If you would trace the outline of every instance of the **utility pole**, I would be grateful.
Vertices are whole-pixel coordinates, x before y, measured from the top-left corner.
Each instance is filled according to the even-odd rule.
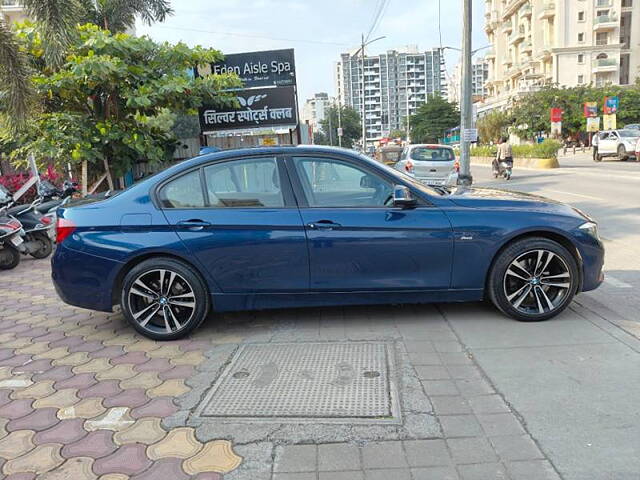
[[[367,155],[366,130],[366,122],[365,117],[366,113],[365,106],[365,41],[364,34],[362,34],[361,50],[362,68],[362,92],[361,96],[362,108],[362,140],[363,154]]]
[[[463,20],[462,51],[461,114],[460,164],[459,183],[462,185],[471,185],[473,181],[470,170],[470,143],[464,139],[465,131],[472,128],[472,65],[471,61],[472,55],[471,45],[472,40],[471,36],[472,30],[472,15],[471,0],[463,0],[463,10],[462,14]]]
[[[342,146],[342,139],[343,133],[342,129],[341,116],[341,102],[339,98],[338,100],[337,112],[338,122],[338,144],[341,148]]]

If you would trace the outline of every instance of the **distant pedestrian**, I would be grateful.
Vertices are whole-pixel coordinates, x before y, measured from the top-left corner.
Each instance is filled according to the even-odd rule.
[[[593,162],[594,161],[598,161],[598,154],[599,136],[599,132],[595,132],[592,138]]]
[[[494,174],[500,171],[499,165],[500,161],[504,161],[508,163],[513,164],[513,159],[512,148],[508,141],[507,137],[500,138],[496,156],[493,162],[493,168]]]

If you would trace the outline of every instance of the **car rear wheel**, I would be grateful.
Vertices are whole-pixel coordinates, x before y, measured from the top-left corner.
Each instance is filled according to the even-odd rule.
[[[181,338],[189,334],[203,322],[209,312],[209,302],[207,289],[201,278],[191,267],[180,261],[168,258],[153,258],[140,263],[131,269],[124,278],[121,296],[121,307],[126,318],[136,330],[145,336],[157,340],[172,340]]]
[[[628,158],[626,152],[626,151],[623,145],[619,145],[618,148],[617,152],[618,154],[618,159],[621,161],[626,161]]]
[[[494,263],[489,279],[488,292],[493,304],[504,313],[519,321],[539,321],[551,318],[563,311],[571,302],[577,290],[579,270],[574,256],[564,247],[558,243],[548,239],[532,237],[515,242],[502,251]]]

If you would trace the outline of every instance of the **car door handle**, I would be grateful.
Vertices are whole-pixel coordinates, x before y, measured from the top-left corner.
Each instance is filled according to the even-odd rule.
[[[307,224],[308,229],[323,229],[330,230],[334,228],[341,227],[341,224],[328,220],[321,220]]]
[[[190,220],[185,220],[177,222],[176,226],[183,228],[193,231],[198,231],[203,229],[207,226],[211,226],[211,223],[200,219],[188,219]]]

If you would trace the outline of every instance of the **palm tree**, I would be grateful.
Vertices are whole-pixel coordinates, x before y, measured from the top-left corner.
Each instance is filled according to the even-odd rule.
[[[45,59],[49,66],[56,68],[63,62],[65,53],[74,33],[74,28],[79,18],[86,23],[94,23],[104,28],[119,32],[133,26],[137,17],[150,24],[156,21],[162,21],[173,12],[169,0],[22,0],[27,16],[36,22],[43,41]],[[10,28],[0,15],[0,112],[4,112],[12,127],[18,126],[26,117],[31,90],[29,79],[29,67],[25,58],[20,52],[18,42]]]
[[[113,32],[122,32],[134,26],[137,17],[148,24],[165,21],[166,17],[173,13],[168,0],[80,0],[85,13],[84,18],[84,23],[93,23]]]

